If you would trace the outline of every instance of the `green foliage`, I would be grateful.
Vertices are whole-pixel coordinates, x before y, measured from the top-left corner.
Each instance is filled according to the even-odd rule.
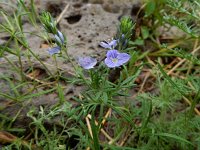
[[[118,27],[117,33],[115,38],[119,40],[118,49],[120,51],[125,51],[128,46],[130,40],[135,29],[134,30],[135,24],[132,20],[131,18],[126,16],[127,17],[122,17],[120,21],[120,23]]]
[[[153,0],[152,1],[148,1],[146,4],[145,9],[145,17],[148,17],[153,14],[156,8],[156,2]]]
[[[198,31],[194,29],[193,30],[192,26],[188,26],[186,21],[184,20],[179,19],[173,16],[165,15],[164,18],[165,21],[171,25],[174,26],[178,27],[180,29],[189,35],[195,38],[199,37],[198,36],[198,34],[194,32]]]
[[[148,0],[145,5],[145,20],[150,19],[152,20],[151,25],[152,25],[151,29],[155,35],[156,33],[156,29],[161,26],[168,24],[172,26],[176,26],[188,35],[185,35],[191,37],[195,38],[199,38],[199,25],[200,17],[199,12],[200,2],[197,0],[192,1],[182,0],[163,0],[159,1],[153,0]]]
[[[146,139],[147,140],[142,140],[139,147],[141,148],[145,148],[150,149],[148,148],[151,144],[151,149],[158,149],[158,147],[162,147],[162,149],[169,149],[174,148],[174,147],[183,149],[187,147],[187,149],[193,148],[197,136],[196,136],[189,140],[188,139],[190,136],[191,130],[191,126],[187,125],[191,123],[190,121],[194,118],[187,118],[186,113],[182,114],[178,114],[175,110],[175,108],[180,107],[179,105],[181,99],[181,95],[178,90],[173,90],[175,89],[171,83],[166,80],[160,84],[159,82],[157,85],[159,87],[160,91],[157,95],[147,94],[142,94],[138,96],[138,98],[142,103],[142,107],[139,109],[142,115],[142,120],[144,119],[145,120],[149,113],[150,112],[148,110],[152,107],[151,116],[149,121],[145,128],[143,128],[143,132],[140,134],[141,138],[142,139]],[[181,87],[184,87],[186,83],[178,81],[172,81],[173,83],[177,83],[181,84]],[[182,92],[188,92],[187,88]],[[200,129],[198,128],[194,127],[198,130]],[[152,106],[150,104],[148,103],[152,103]],[[194,142],[189,142],[192,140]],[[176,142],[173,141],[175,140]]]
[[[54,20],[49,12],[42,12],[40,19],[41,19],[41,23],[42,23],[45,29],[48,33],[57,34],[57,29],[55,20]]]
[[[131,19],[130,17],[122,17],[120,21],[120,23],[118,33],[120,36],[124,35],[125,37],[125,39],[130,39],[135,25]],[[120,38],[119,36],[118,38]]]
[[[36,21],[37,19],[37,15],[36,10],[34,5],[34,1],[32,0],[30,0],[30,3],[31,7],[29,8],[27,7],[24,0],[18,0],[18,9],[21,11],[17,12],[21,15],[19,16],[21,20],[22,15],[27,15],[30,22],[35,26],[37,25]]]

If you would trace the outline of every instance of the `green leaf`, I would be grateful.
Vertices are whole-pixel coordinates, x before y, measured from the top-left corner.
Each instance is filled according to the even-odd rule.
[[[121,107],[119,107],[111,105],[109,106],[115,111],[127,121],[134,127],[135,127],[135,125],[133,121],[131,120],[133,119],[132,116],[131,117],[129,112],[128,114],[122,111],[123,108]],[[124,109],[126,112],[128,111],[124,108]]]
[[[100,150],[100,146],[98,138],[98,128],[95,124],[95,121],[94,114],[92,114],[91,123],[92,132],[94,145],[94,149],[96,150]]]
[[[185,96],[185,93],[180,89],[181,88],[176,85],[178,84],[175,84],[167,74],[163,69],[161,65],[158,63],[158,67],[163,75],[168,81],[168,82],[172,84],[172,86],[180,92],[182,96]]]
[[[121,83],[121,86],[127,85],[131,83],[133,81],[134,81],[137,76],[131,76],[129,77]]]
[[[0,96],[4,97],[11,100],[16,101],[19,99],[15,97],[13,97],[4,93],[0,93]]]
[[[135,46],[135,45],[139,46],[144,45],[144,40],[141,38],[140,38],[136,39],[136,40],[132,42],[133,41],[129,41],[129,44]]]
[[[25,100],[36,97],[40,97],[39,96],[47,94],[55,90],[55,88],[49,90],[43,91],[29,95],[26,95],[18,98],[20,98],[20,100]]]
[[[153,14],[156,8],[156,4],[155,1],[151,0],[146,4],[145,11],[145,17],[148,17]]]
[[[60,84],[58,84],[57,89],[60,103],[63,103],[65,100],[65,96],[62,88]]]
[[[193,144],[189,141],[176,135],[175,135],[168,133],[159,133],[154,135],[160,136],[172,138],[178,141],[186,143],[193,146]]]
[[[102,99],[105,104],[108,102],[108,94],[105,92],[103,92]]]
[[[141,29],[141,31],[143,39],[147,39],[149,36],[149,30],[146,26],[142,26]]]

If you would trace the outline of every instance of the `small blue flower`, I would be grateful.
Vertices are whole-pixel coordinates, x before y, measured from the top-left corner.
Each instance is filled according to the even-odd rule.
[[[123,47],[124,45],[125,47],[128,43],[128,40],[126,38],[124,34],[123,33],[121,37],[123,37],[121,39]]]
[[[95,68],[93,67],[97,64],[97,60],[94,58],[88,56],[86,57],[79,57],[78,60],[79,65],[85,69],[88,69],[86,70],[93,68]]]
[[[65,40],[64,36],[58,29],[57,34],[54,35],[54,36],[56,40],[59,44],[60,45],[64,44]]]
[[[61,48],[58,46],[50,48],[49,47],[48,51],[50,55],[54,55],[55,54],[60,53]]]
[[[54,35],[55,39],[57,44],[62,45],[63,43],[63,41],[57,36],[59,35]]]
[[[65,38],[63,34],[64,33],[62,33],[58,30],[57,34],[60,39],[62,42],[63,44],[65,42]]]
[[[101,42],[100,45],[101,46],[107,49],[113,49],[117,46],[118,40],[113,40],[110,42]]]
[[[105,59],[105,63],[109,68],[113,68],[118,67],[124,64],[129,61],[130,57],[130,55],[126,53],[120,53],[116,50],[112,49],[114,50],[109,50],[106,55],[108,57]]]

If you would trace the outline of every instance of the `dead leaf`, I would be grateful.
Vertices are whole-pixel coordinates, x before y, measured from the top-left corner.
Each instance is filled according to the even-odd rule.
[[[29,145],[28,142],[24,141],[26,140],[22,140],[21,139],[17,137],[12,134],[9,133],[5,131],[0,131],[0,143],[3,144],[7,144],[12,143],[19,139],[21,140],[21,143],[22,145],[27,146]],[[34,150],[42,150],[40,148],[35,145],[31,145],[31,148]]]
[[[5,131],[0,131],[0,143],[5,144],[7,143],[11,143],[15,141],[16,139],[17,141],[17,137]]]
[[[48,48],[51,47],[47,44],[42,44],[41,43],[40,48]]]

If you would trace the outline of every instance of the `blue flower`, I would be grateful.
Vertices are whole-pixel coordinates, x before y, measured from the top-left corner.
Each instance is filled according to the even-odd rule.
[[[121,37],[122,45],[122,46],[126,47],[128,43],[128,41],[123,33]]]
[[[97,60],[94,58],[88,56],[86,57],[79,57],[78,60],[79,65],[85,69],[90,69],[94,67],[97,63]]]
[[[110,42],[101,42],[100,45],[101,46],[107,49],[113,49],[117,46],[118,40],[113,40]]]
[[[65,40],[65,39],[64,35],[58,30],[57,34],[60,38],[62,42],[63,44]]]
[[[105,62],[105,63],[109,68],[113,68],[118,67],[124,64],[129,61],[130,57],[130,55],[126,53],[120,53],[116,50],[112,49],[114,50],[109,50],[106,55],[107,57],[104,62]]]
[[[60,45],[64,44],[65,40],[65,38],[63,34],[62,34],[58,29],[57,34],[54,35],[54,36],[56,40],[59,44]]]
[[[61,46],[58,46],[48,49],[49,54],[52,55],[59,53],[60,53],[61,48],[59,47]]]

